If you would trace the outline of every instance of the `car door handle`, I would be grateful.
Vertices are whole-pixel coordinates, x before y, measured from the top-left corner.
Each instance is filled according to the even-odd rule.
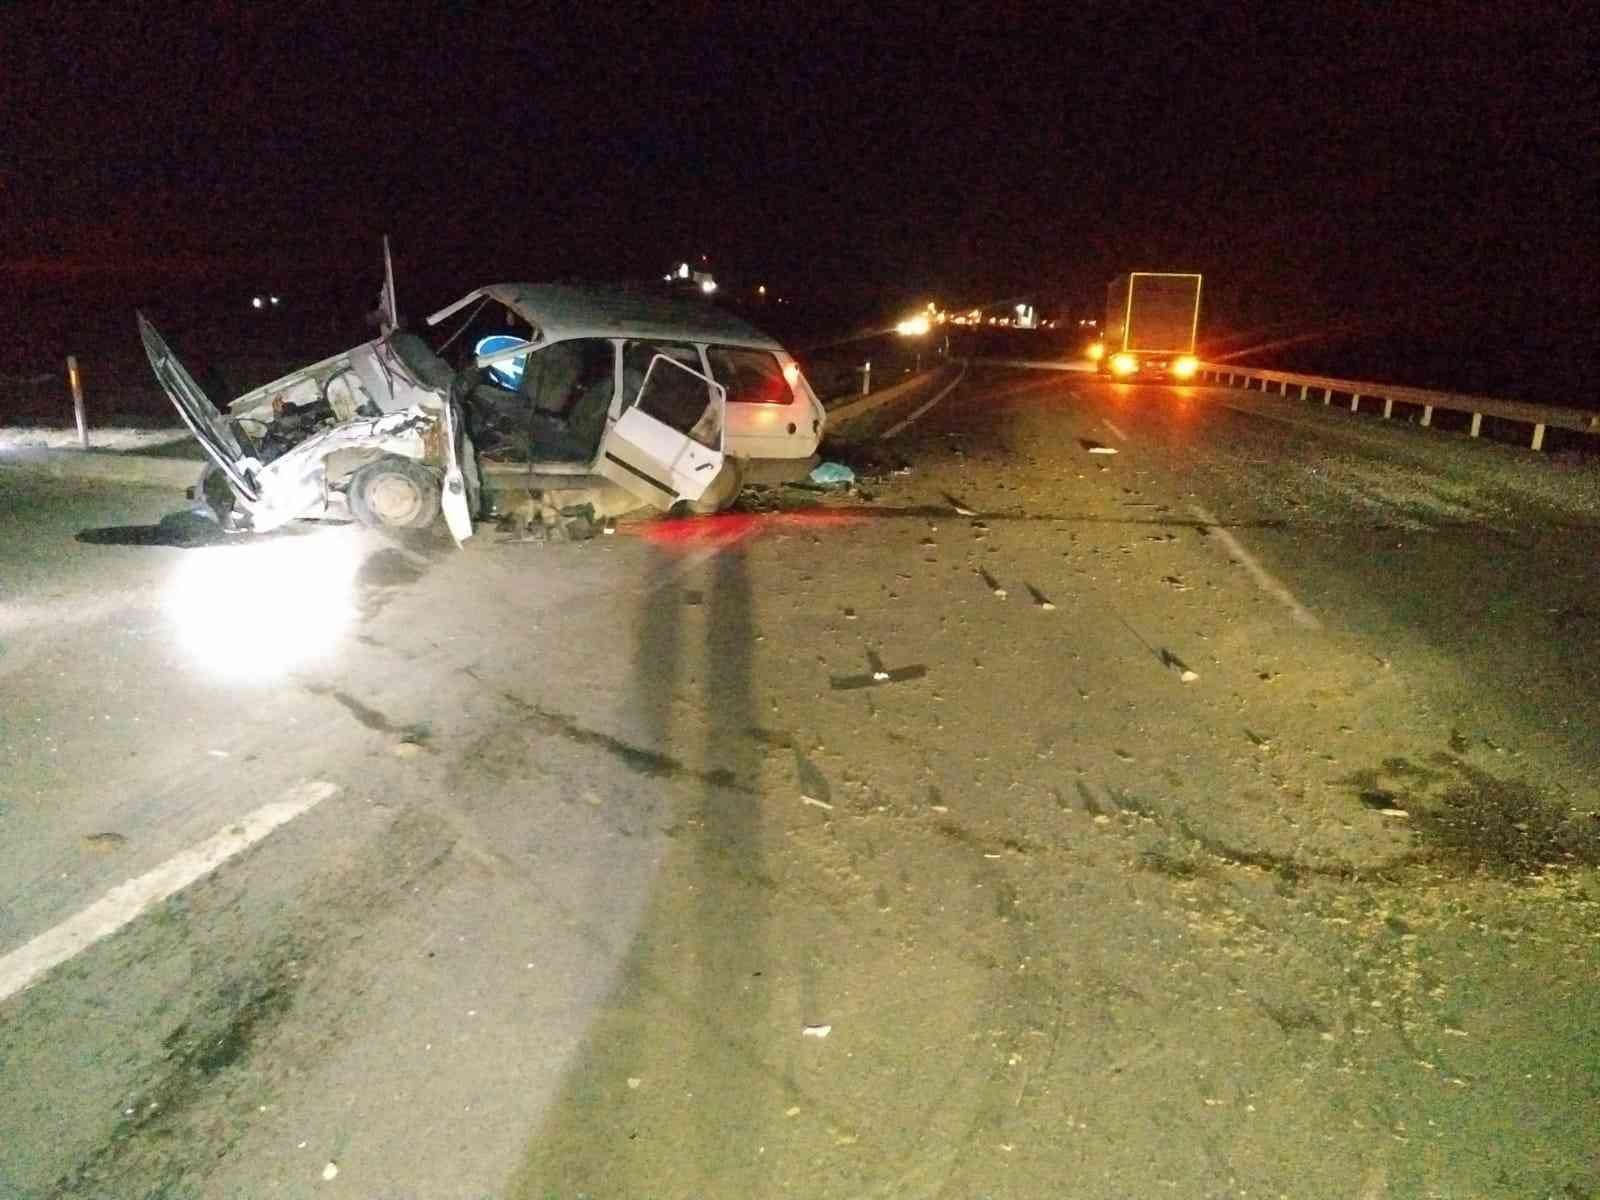
[[[700,471],[711,468],[714,465],[710,462],[706,462],[700,464],[694,468],[696,471]]]

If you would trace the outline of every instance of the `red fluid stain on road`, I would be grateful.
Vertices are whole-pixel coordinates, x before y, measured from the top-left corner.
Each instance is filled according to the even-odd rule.
[[[734,512],[703,516],[665,519],[637,525],[619,526],[618,532],[638,537],[661,548],[689,550],[728,546],[766,533],[822,530],[848,527],[864,523],[868,518],[859,511],[808,510],[776,513],[746,513]]]

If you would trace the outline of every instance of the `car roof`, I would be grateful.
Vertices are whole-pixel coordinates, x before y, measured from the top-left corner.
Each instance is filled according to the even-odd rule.
[[[527,318],[548,342],[577,337],[643,337],[782,350],[781,343],[739,317],[697,297],[663,291],[658,285],[634,287],[620,286],[506,283],[480,289]]]

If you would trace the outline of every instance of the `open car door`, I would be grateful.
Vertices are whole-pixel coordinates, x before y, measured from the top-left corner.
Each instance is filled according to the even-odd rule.
[[[657,353],[650,362],[636,398],[605,431],[595,469],[598,473],[648,504],[666,510],[679,500],[698,500],[720,473],[723,463],[722,442],[726,391],[720,384],[667,354]]]
[[[138,312],[137,321],[143,344],[155,375],[205,452],[223,473],[238,496],[246,502],[255,502],[260,496],[254,475],[262,468],[255,456],[255,450],[232,420],[219,412],[148,320]]]

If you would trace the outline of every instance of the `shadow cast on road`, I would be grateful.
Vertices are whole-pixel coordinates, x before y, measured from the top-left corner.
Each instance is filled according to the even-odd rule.
[[[102,545],[156,546],[179,548],[197,548],[215,545],[227,541],[229,536],[216,522],[196,513],[186,510],[165,515],[156,524],[100,527],[81,530],[74,539],[83,544]]]
[[[655,551],[657,576],[669,581],[646,592],[638,615],[634,667],[634,724],[653,745],[706,770],[651,778],[640,786],[672,790],[664,798],[640,796],[641,811],[659,807],[668,823],[665,851],[649,905],[616,985],[531,1144],[507,1196],[697,1194],[756,1194],[749,1172],[759,1166],[751,1151],[768,1108],[756,1096],[781,1093],[784,1083],[763,1060],[754,1041],[770,1024],[767,983],[773,882],[765,866],[760,796],[736,782],[758,779],[766,751],[740,732],[756,723],[753,687],[754,613],[745,557],[736,545],[724,545],[711,557],[707,585],[690,591],[677,585],[682,561],[665,548]],[[675,707],[674,697],[689,692],[692,703]]]

